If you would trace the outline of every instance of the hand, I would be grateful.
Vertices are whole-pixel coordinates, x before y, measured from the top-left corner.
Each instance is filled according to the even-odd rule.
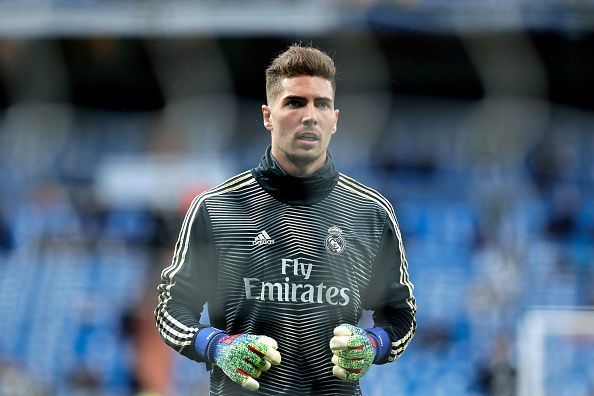
[[[237,334],[239,335],[226,336],[217,341],[214,359],[217,366],[221,368],[227,376],[247,390],[254,391],[259,390],[259,384],[256,380],[261,374],[269,369],[273,365],[279,365],[281,361],[281,356],[277,349],[277,343],[274,339],[264,336],[258,336],[247,334]]]
[[[333,375],[341,379],[349,381],[357,381],[364,375],[372,364],[376,354],[377,348],[375,340],[364,330],[358,327],[348,324],[342,324],[334,329],[334,336],[330,341],[330,348],[333,352],[332,363],[334,364],[333,371]]]

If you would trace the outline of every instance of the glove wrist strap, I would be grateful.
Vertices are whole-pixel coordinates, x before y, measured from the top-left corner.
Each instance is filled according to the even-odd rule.
[[[383,328],[377,327],[366,329],[366,332],[375,340],[376,344],[376,352],[373,364],[382,364],[387,363],[390,355],[391,347],[391,341],[389,335]]]
[[[205,362],[210,363],[214,362],[214,356],[218,342],[218,340],[227,335],[224,331],[212,327],[208,327],[200,330],[196,335],[194,341],[194,348],[200,360]]]

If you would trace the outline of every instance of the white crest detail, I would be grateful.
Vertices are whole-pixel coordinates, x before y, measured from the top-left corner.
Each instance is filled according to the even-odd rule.
[[[343,231],[337,226],[333,226],[328,229],[329,234],[325,240],[325,246],[327,251],[332,254],[338,255],[344,250],[346,246],[346,242],[342,235]]]

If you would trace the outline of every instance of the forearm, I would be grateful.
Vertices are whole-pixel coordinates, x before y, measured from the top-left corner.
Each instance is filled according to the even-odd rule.
[[[382,239],[374,267],[374,274],[366,296],[366,308],[374,311],[373,318],[375,327],[382,330],[376,332],[381,336],[385,334],[389,340],[382,336],[382,340],[390,344],[389,353],[383,355],[374,363],[381,364],[393,361],[400,357],[414,336],[416,328],[416,301],[412,292],[414,288],[408,274],[408,266],[401,235],[396,222],[386,221]]]
[[[193,344],[196,334],[203,328],[208,327],[200,324],[197,316],[189,309],[172,298],[168,293],[165,286],[162,283],[158,288],[163,290],[159,296],[159,303],[154,312],[158,332],[165,343],[183,355],[195,361],[204,361],[196,352]]]
[[[377,364],[382,364],[393,361],[400,357],[411,341],[414,336],[416,329],[416,322],[414,310],[406,308],[386,308],[374,313],[374,327],[384,330],[389,339],[390,346],[388,355],[382,356],[382,359],[375,362]]]

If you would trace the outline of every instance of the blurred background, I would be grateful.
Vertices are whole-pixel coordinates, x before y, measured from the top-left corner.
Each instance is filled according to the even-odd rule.
[[[419,309],[417,336],[399,362],[371,369],[362,382],[365,395],[594,395],[594,326],[591,319],[576,319],[594,300],[594,0],[392,0],[196,1],[0,0],[0,395],[206,395],[208,375],[204,368],[167,349],[157,336],[153,319],[159,273],[169,262],[185,209],[194,195],[257,163],[270,139],[261,122],[260,105],[265,102],[264,71],[270,60],[293,42],[311,43],[333,55],[339,71],[336,104],[342,115],[330,149],[340,170],[383,192],[393,202],[402,230]],[[548,313],[534,320],[535,307]]]

